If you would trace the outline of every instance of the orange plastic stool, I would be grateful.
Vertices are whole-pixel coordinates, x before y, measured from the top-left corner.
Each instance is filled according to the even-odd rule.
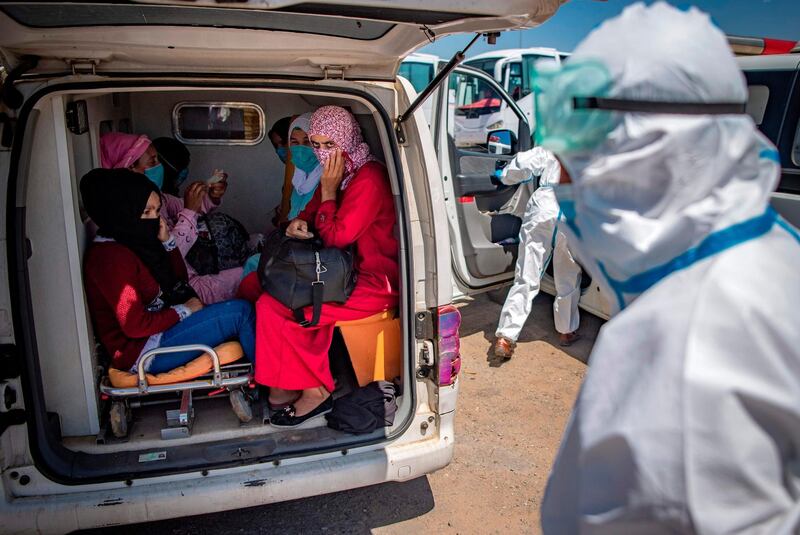
[[[382,312],[359,320],[337,322],[336,326],[341,330],[359,385],[364,386],[376,380],[385,380],[390,381],[401,375],[402,365],[402,349],[400,327],[400,320],[395,317],[395,310]]]

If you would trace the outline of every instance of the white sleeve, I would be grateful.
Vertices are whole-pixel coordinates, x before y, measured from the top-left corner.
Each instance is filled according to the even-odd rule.
[[[503,184],[508,185],[514,185],[524,183],[532,180],[533,176],[539,176],[555,161],[555,157],[549,152],[541,147],[536,147],[531,150],[518,153],[504,169],[499,177]]]

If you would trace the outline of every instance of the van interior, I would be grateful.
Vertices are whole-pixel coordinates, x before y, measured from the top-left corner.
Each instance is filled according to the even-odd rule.
[[[228,398],[205,389],[194,393],[192,400],[196,416],[190,433],[166,440],[161,432],[165,425],[165,410],[177,408],[181,393],[153,394],[132,400],[133,420],[126,438],[115,438],[107,426],[110,399],[98,390],[109,366],[94,337],[82,283],[82,257],[90,244],[79,196],[79,178],[99,164],[99,138],[107,132],[118,131],[180,138],[192,154],[187,183],[208,178],[216,168],[229,174],[229,187],[219,209],[241,221],[250,233],[270,233],[275,208],[280,202],[285,170],[266,134],[276,120],[332,103],[349,108],[357,118],[374,155],[386,162],[397,204],[401,273],[408,273],[404,209],[400,201],[398,169],[389,139],[394,96],[389,83],[383,92],[375,86],[368,92],[333,93],[307,86],[226,86],[221,82],[200,86],[173,86],[109,87],[109,83],[48,90],[35,104],[27,120],[21,159],[22,164],[17,175],[26,208],[25,229],[28,246],[28,279],[43,406],[46,413],[42,452],[51,454],[50,464],[63,465],[67,474],[108,478],[127,473],[128,477],[279,458],[312,452],[346,450],[356,444],[375,443],[394,437],[408,427],[416,405],[414,391],[400,394],[394,425],[367,435],[348,435],[328,428],[324,418],[315,419],[315,425],[296,430],[279,430],[263,423],[266,395],[253,395],[254,420],[242,424],[230,409]],[[357,386],[342,335],[337,332],[330,353],[337,384],[336,398]],[[411,384],[412,362],[407,334],[411,332],[406,282],[401,280],[403,295],[397,316],[403,335],[396,341],[403,356],[401,384]]]

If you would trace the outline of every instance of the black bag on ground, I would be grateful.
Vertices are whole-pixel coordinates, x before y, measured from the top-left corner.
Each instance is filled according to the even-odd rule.
[[[354,268],[354,257],[352,249],[325,248],[319,239],[301,240],[286,237],[280,230],[276,230],[265,241],[258,268],[258,276],[263,290],[271,296],[292,310],[296,320],[304,327],[310,327],[318,324],[323,303],[333,302],[345,303],[355,287],[356,275]],[[303,308],[313,306],[312,320],[307,321],[303,314]]]
[[[209,214],[200,215],[197,220],[198,236],[195,243],[186,255],[186,261],[200,275],[211,275],[216,274],[223,270],[243,266],[246,260],[253,252],[249,245],[249,234],[243,225],[236,219],[222,212],[213,212]]]

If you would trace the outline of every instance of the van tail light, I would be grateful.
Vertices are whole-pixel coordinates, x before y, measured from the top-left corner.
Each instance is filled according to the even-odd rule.
[[[438,367],[439,385],[444,386],[453,385],[461,369],[461,363],[459,329],[461,322],[461,314],[454,306],[449,305],[438,308],[438,349],[439,363]]]

